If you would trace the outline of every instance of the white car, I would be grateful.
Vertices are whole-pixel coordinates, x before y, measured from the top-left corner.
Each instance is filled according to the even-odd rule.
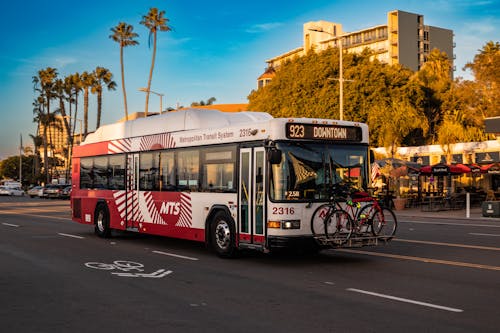
[[[35,186],[28,190],[27,193],[31,198],[38,197],[42,197],[43,195],[43,186]]]
[[[25,194],[24,190],[23,190],[19,187],[12,187],[0,186],[0,195],[17,196],[24,196]]]

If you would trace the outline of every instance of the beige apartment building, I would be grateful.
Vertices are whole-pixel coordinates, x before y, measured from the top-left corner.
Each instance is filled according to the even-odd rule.
[[[47,136],[48,142],[47,157],[55,157],[60,160],[61,164],[53,167],[56,174],[55,178],[66,178],[66,173],[69,168],[70,162],[67,158],[67,150],[69,149],[68,140],[68,136],[63,124],[63,116],[56,116],[55,120],[55,124],[49,125],[47,128]],[[73,136],[73,141],[75,146],[80,144],[82,137],[82,127],[81,120],[78,120],[77,128]],[[39,135],[42,135],[44,130],[44,125],[40,123],[38,131]],[[43,163],[44,153],[44,148],[43,144],[40,148],[40,154]]]
[[[303,25],[303,46],[274,57],[266,61],[267,69],[258,79],[258,88],[263,87],[271,81],[275,72],[283,62],[298,57],[306,55],[310,51],[321,51],[331,47],[339,47],[345,52],[351,52],[360,53],[366,48],[372,49],[373,54],[372,58],[388,64],[400,64],[415,71],[419,70],[426,60],[432,49],[436,48],[447,54],[453,66],[454,54],[453,30],[425,25],[423,15],[406,12],[398,10],[387,12],[387,23],[354,32],[343,32],[342,24],[324,21],[308,22]]]

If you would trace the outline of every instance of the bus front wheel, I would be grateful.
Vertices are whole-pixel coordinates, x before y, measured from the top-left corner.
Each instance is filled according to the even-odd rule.
[[[111,234],[111,231],[109,223],[109,215],[107,207],[103,204],[99,204],[96,208],[95,215],[94,214],[95,228],[95,233],[100,237],[105,238],[109,238]]]
[[[235,237],[235,230],[234,223],[232,219],[227,213],[223,211],[218,211],[214,216],[211,225],[211,240],[212,246],[215,252],[221,257],[228,258],[232,257],[236,254]]]

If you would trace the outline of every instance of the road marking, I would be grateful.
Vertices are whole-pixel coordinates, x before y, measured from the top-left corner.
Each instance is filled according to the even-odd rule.
[[[500,234],[494,234],[478,233],[469,233],[470,235],[483,236],[489,236],[500,237]]]
[[[154,253],[169,256],[179,258],[195,261],[199,260],[198,258],[185,256],[175,254],[171,253],[168,253],[160,251],[151,251]]]
[[[44,218],[57,219],[70,221],[72,220],[71,218],[67,218],[52,216],[45,215],[29,214],[17,212],[12,212],[2,211],[4,212],[0,212],[0,215],[19,215],[37,217]]]
[[[463,223],[455,223],[435,222],[428,222],[411,220],[407,220],[403,221],[398,218],[398,223],[403,223],[422,224],[443,225],[463,226],[480,227],[500,228],[500,225],[484,224]]]
[[[335,251],[348,253],[359,254],[374,256],[384,257],[396,259],[409,260],[422,262],[455,266],[471,268],[483,269],[487,270],[500,271],[500,266],[494,266],[478,264],[452,261],[443,260],[428,258],[408,256],[399,255],[383,253],[346,249],[336,249]]]
[[[62,233],[58,233],[59,235],[67,237],[75,238],[80,239],[84,239],[85,237],[74,235]]]
[[[422,244],[435,245],[453,247],[457,247],[474,249],[487,250],[496,251],[500,251],[500,248],[496,247],[488,247],[484,246],[468,245],[464,244],[448,243],[437,242],[427,241],[416,240],[402,239],[396,239],[396,238],[391,241],[401,242],[414,243]],[[484,235],[486,234],[481,234]]]
[[[456,312],[459,313],[465,311],[461,309],[460,309],[443,306],[430,303],[422,302],[409,299],[392,296],[363,290],[353,288],[349,288],[346,290],[350,291],[369,295],[388,299],[407,303],[438,309],[452,312]]]
[[[161,278],[166,276],[174,272],[170,270],[160,269],[152,273],[130,273],[116,272],[112,272],[111,274],[123,277],[134,277],[155,278]]]
[[[20,227],[20,225],[13,224],[7,223],[2,223],[3,225],[11,227]]]

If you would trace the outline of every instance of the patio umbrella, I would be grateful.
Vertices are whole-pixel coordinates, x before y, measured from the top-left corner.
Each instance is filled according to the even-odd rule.
[[[420,165],[414,162],[407,161],[399,159],[393,158],[387,158],[375,161],[379,165],[380,169],[379,173],[393,178],[397,178],[405,176],[409,174],[417,174],[420,167]]]
[[[462,164],[446,164],[440,163],[434,165],[422,167],[420,170],[420,175],[454,175],[466,173],[470,173],[472,169]]]
[[[482,172],[484,172],[490,174],[500,174],[500,163],[494,163],[492,164],[486,165],[482,167],[481,168]]]

